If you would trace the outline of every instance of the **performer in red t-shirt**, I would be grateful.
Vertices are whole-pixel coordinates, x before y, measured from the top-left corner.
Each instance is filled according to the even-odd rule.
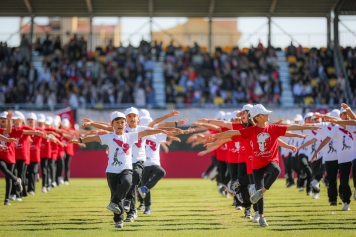
[[[244,139],[250,139],[253,153],[252,163],[252,167],[255,184],[257,190],[255,194],[251,196],[250,201],[253,203],[257,203],[260,217],[259,223],[262,228],[268,225],[264,217],[264,213],[263,206],[264,208],[263,197],[264,193],[269,189],[278,177],[280,170],[278,164],[279,160],[278,147],[278,137],[285,135],[287,130],[316,130],[320,128],[313,126],[307,126],[291,125],[287,126],[274,124],[268,125],[269,115],[273,111],[266,110],[263,105],[259,104],[253,107],[250,111],[250,115],[256,123],[256,126],[251,127],[236,131],[230,131],[214,135],[213,138],[218,139],[223,139],[235,136],[240,136]],[[265,182],[264,177],[265,173],[269,174],[269,175]]]
[[[0,170],[4,173],[5,177],[6,184],[5,191],[5,196],[4,205],[11,205],[10,200],[10,196],[12,188],[12,184],[15,184],[16,192],[19,193],[23,190],[22,184],[22,180],[14,175],[13,172],[16,162],[14,154],[15,153],[14,148],[14,142],[18,142],[16,138],[10,138],[12,131],[11,121],[12,117],[12,110],[7,112],[2,112],[0,115],[0,123],[1,127],[0,129],[0,133],[5,135],[5,137],[1,135],[0,138],[1,142],[0,153]]]
[[[24,125],[25,121],[25,117],[22,113],[18,111],[14,111],[14,116],[13,114],[12,120],[14,125],[13,130],[14,131],[18,130],[22,134],[17,137],[17,142],[15,145],[15,154],[16,162],[15,175],[22,179],[22,185],[25,186],[24,182],[26,179],[26,175],[27,167],[30,163],[29,140],[31,135],[44,137],[44,133],[37,131],[31,129],[33,128]],[[12,194],[17,196],[16,201],[22,201],[22,197],[27,196],[27,190],[23,188],[23,192],[17,193],[13,189]]]

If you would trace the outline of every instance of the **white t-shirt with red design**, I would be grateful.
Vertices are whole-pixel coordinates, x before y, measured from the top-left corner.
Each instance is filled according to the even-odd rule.
[[[146,153],[146,161],[144,165],[145,167],[147,166],[151,166],[156,165],[160,166],[160,144],[161,142],[165,142],[167,138],[167,135],[162,133],[158,134],[149,136],[146,137],[146,143],[145,147]]]
[[[355,134],[356,130],[356,126],[348,126],[350,125],[346,126],[346,129],[352,134],[354,143],[353,146],[353,150],[355,154],[356,152],[356,132]]]
[[[135,163],[139,161],[146,161],[146,156],[145,149],[146,137],[142,137],[133,145],[132,150],[132,163]],[[136,133],[143,131],[147,129],[150,129],[146,126],[138,126],[135,128],[131,128],[127,125],[125,128],[125,133],[138,132]]]
[[[337,140],[332,138],[326,146],[322,149],[323,155],[323,163],[325,163],[327,161],[331,161],[338,160],[337,151],[337,145],[338,141]],[[317,131],[320,133],[322,140],[323,140],[327,137],[331,130],[332,130],[333,126],[331,123],[327,122],[322,122],[324,123],[314,124],[317,126],[321,127],[322,129]]]
[[[253,148],[252,148],[254,155],[252,159],[252,169],[258,169],[262,168],[266,166],[272,162],[279,164],[278,139],[280,136],[284,136],[287,130],[287,126],[274,124],[271,124],[264,127],[254,126],[250,127],[240,130],[241,135],[243,139],[251,139]]]
[[[321,143],[322,137],[319,132],[312,130],[306,130],[302,132],[304,133],[302,134],[308,134],[308,135],[303,142],[303,144],[308,141],[314,138],[318,140],[314,143],[300,150],[304,153],[307,157],[310,162],[316,150],[320,145]],[[322,158],[323,156],[323,150],[318,153],[318,159]]]
[[[328,134],[328,138],[329,137],[338,141],[336,149],[337,149],[338,161],[339,164],[348,162],[352,161],[355,157],[354,149],[353,148],[354,142],[352,133],[341,126],[335,125],[332,129]]]
[[[107,134],[99,136],[101,141],[101,145],[106,145],[109,147],[108,160],[108,165],[106,171],[108,173],[113,173],[120,174],[123,170],[128,169],[132,169],[132,148],[138,140],[138,132],[131,132],[129,133],[125,133],[122,135],[111,134]]]

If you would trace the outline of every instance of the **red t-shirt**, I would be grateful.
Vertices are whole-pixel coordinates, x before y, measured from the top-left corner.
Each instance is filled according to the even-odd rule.
[[[32,142],[28,145],[30,145],[30,162],[35,162],[39,163],[40,162],[41,154],[41,149],[42,137],[38,136],[31,136],[31,138]],[[37,127],[34,129],[37,130],[41,131],[44,129]]]
[[[5,149],[0,149],[0,159],[4,160],[6,163],[15,164],[16,164],[15,151],[15,144],[13,143],[9,143],[2,141],[0,141],[2,145],[4,145],[8,147]],[[5,136],[8,137],[15,138],[19,138],[21,137],[23,133],[23,129],[22,128],[18,128],[12,127],[12,130],[10,134],[6,134],[4,135],[3,133],[5,129],[4,128],[0,128],[0,134]]]
[[[216,150],[216,157],[218,161],[222,161],[225,162],[229,159],[231,159],[227,157],[230,155],[228,151],[227,143],[226,143],[222,145],[217,149]],[[230,130],[226,128],[224,128],[226,127],[221,127],[221,132],[224,132]]]
[[[59,148],[58,149],[59,145],[57,143],[51,142],[50,141],[51,151],[51,157],[49,157],[55,160],[57,160],[58,156]]]
[[[15,144],[15,156],[17,160],[25,160],[25,164],[29,165],[30,161],[29,144],[29,139],[30,135],[24,135],[24,133],[21,137],[17,138],[18,142],[16,143]],[[33,130],[32,128],[24,125],[24,126],[20,127],[25,130]]]
[[[208,130],[210,134],[217,134],[217,131],[209,129],[210,130]],[[216,157],[217,154],[215,149],[212,153],[213,154],[211,155]]]
[[[50,159],[52,155],[50,141],[46,139],[42,139],[41,146],[41,155],[40,153],[41,158],[45,158]],[[43,128],[43,131],[50,131],[55,132],[56,130],[52,128]]]
[[[69,156],[73,156],[74,154],[74,146],[71,142],[71,144],[68,144],[69,139],[68,139],[64,137],[63,138],[63,142],[66,146],[64,148],[65,153],[69,155]],[[75,131],[77,130],[73,129],[69,128],[70,129],[62,129],[65,130],[68,132]]]
[[[243,139],[251,139],[252,143],[253,154],[252,163],[252,169],[259,169],[264,167],[272,162],[279,164],[278,141],[278,136],[284,136],[287,130],[287,126],[282,125],[272,124],[262,128],[257,126],[254,126],[240,130],[241,135]]]

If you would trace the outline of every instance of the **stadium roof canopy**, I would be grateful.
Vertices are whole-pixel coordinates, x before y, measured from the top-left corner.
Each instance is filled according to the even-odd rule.
[[[356,15],[356,0],[0,0],[0,16],[56,16],[60,17],[71,16],[85,17],[90,16],[145,17],[210,17],[263,17],[267,16],[278,17],[326,17],[340,1],[340,15]]]

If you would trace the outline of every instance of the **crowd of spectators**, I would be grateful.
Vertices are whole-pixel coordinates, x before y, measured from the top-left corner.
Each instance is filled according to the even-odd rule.
[[[290,70],[291,84],[295,103],[301,105],[312,105],[330,107],[334,107],[346,101],[345,88],[345,79],[342,73],[337,76],[334,66],[333,51],[329,49],[325,48],[318,49],[314,48],[308,49],[301,46],[295,47],[292,43],[286,50],[287,59],[289,63]]]
[[[355,48],[349,47],[347,47],[342,50],[342,54],[345,61],[344,65],[346,70],[347,78],[350,84],[350,88],[353,96],[352,106],[356,107],[356,46]]]
[[[115,47],[111,40],[106,46],[97,48],[95,52],[88,51],[87,43],[83,37],[78,38],[75,34],[67,44],[62,44],[60,37],[55,37],[54,41],[49,34],[45,39],[37,39],[32,46],[26,36],[22,37],[20,46],[16,48],[7,47],[6,43],[0,42],[0,104],[25,103],[38,108],[53,108],[57,105],[64,106],[70,105],[73,109],[82,106],[100,106],[107,104],[114,106],[131,103],[139,107],[150,105],[155,106],[155,93],[152,87],[152,73],[154,65],[150,57],[152,48],[159,48],[158,43],[152,46],[147,42],[142,40],[137,48],[130,45],[126,47],[121,46]],[[31,55],[31,46],[37,54],[43,56],[43,63],[39,72],[30,61]]]
[[[255,48],[246,49],[232,48],[228,51],[217,47],[215,51],[212,55],[206,52],[202,52],[201,47],[196,44],[192,47],[185,50],[181,47],[176,47],[171,43],[166,49],[166,55],[164,61],[164,69],[166,84],[166,103],[174,103],[178,106],[190,106],[194,105],[215,106],[229,106],[241,103],[249,103],[280,104],[280,98],[282,91],[276,56],[275,49],[271,47],[264,49],[261,43]]]

